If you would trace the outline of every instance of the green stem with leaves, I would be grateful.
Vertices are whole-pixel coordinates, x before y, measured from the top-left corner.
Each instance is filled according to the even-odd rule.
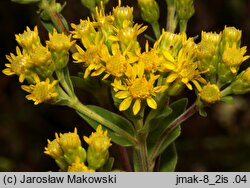
[[[149,164],[151,169],[149,170],[153,170],[154,165],[152,165],[156,159],[160,154],[160,150],[163,143],[167,136],[168,137],[177,127],[178,126],[192,116],[198,111],[198,109],[196,105],[196,103],[194,103],[183,113],[171,123],[170,124],[165,131],[161,134],[156,142],[156,144],[154,148],[150,157],[149,158]]]

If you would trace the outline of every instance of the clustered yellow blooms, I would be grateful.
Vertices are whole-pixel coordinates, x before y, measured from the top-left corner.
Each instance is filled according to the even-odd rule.
[[[16,46],[16,56],[12,52],[10,55],[6,55],[6,59],[10,62],[4,65],[8,68],[3,70],[3,73],[9,76],[11,75],[15,75],[19,76],[19,80],[22,84],[25,80],[31,85],[23,85],[22,89],[30,93],[30,94],[25,97],[29,100],[33,100],[35,105],[39,104],[39,103],[51,101],[56,98],[58,94],[56,90],[56,86],[58,82],[53,76],[53,73],[63,68],[67,65],[68,61],[69,55],[68,51],[74,43],[74,41],[71,41],[71,35],[67,36],[65,34],[59,33],[55,30],[49,34],[49,39],[46,43],[46,47],[42,45],[39,37],[37,28],[36,26],[32,32],[28,26],[27,29],[24,33],[16,35],[16,40],[22,49]]]
[[[110,143],[111,139],[108,136],[108,132],[102,130],[102,126],[100,125],[96,128],[96,132],[92,133],[89,137],[84,136],[85,142],[89,145],[86,153],[85,149],[81,146],[81,141],[77,133],[77,129],[75,128],[74,132],[71,132],[58,135],[56,132],[55,136],[56,138],[52,141],[48,140],[48,145],[45,149],[44,153],[50,156],[55,160],[61,171],[76,172],[94,172],[102,167],[107,161],[109,157],[109,153],[108,149],[112,144]]]
[[[18,75],[21,83],[25,80],[31,85],[21,86],[24,90],[30,93],[26,98],[37,104],[44,102],[52,101],[60,96],[57,92],[57,79],[53,77],[53,73],[61,70],[67,65],[69,58],[69,50],[75,42],[71,40],[71,37],[80,41],[75,47],[76,52],[72,54],[74,63],[81,63],[84,68],[84,78],[96,76],[100,77],[110,83],[114,92],[114,96],[121,112],[127,110],[131,107],[134,116],[141,113],[146,105],[153,109],[157,109],[157,96],[163,93],[170,95],[177,95],[182,91],[185,85],[190,90],[195,89],[199,99],[208,104],[220,101],[222,97],[232,93],[244,93],[248,90],[248,86],[244,80],[248,71],[238,75],[239,66],[250,57],[245,55],[246,51],[246,47],[240,47],[241,39],[241,31],[233,27],[225,27],[222,33],[201,32],[201,40],[197,45],[192,37],[188,38],[185,33],[174,34],[163,30],[160,36],[151,47],[147,40],[143,49],[138,41],[138,37],[148,28],[133,22],[133,8],[126,6],[121,6],[121,0],[117,7],[113,8],[112,12],[105,14],[103,4],[95,1],[94,4],[98,4],[99,8],[96,7],[93,13],[93,19],[80,20],[80,24],[71,24],[73,31],[67,36],[54,30],[49,35],[49,39],[44,47],[41,43],[36,26],[33,31],[28,28],[23,34],[16,35],[16,40],[21,47],[16,48],[16,55],[12,54],[5,56],[10,63],[7,63],[3,73],[7,75]],[[222,93],[221,89],[226,88],[229,84],[231,91]],[[183,12],[178,16],[182,19],[186,19]],[[156,1],[149,1],[153,5]],[[240,82],[240,86],[235,86]]]
[[[200,83],[206,85],[206,81],[200,75],[204,72],[198,70],[197,61],[195,54],[196,48],[193,38],[187,38],[185,33],[177,34],[172,34],[168,32],[164,32],[151,49],[148,40],[145,45],[145,51],[142,50],[138,41],[137,37],[146,30],[146,26],[139,25],[133,23],[133,9],[129,7],[122,7],[119,1],[119,5],[113,9],[112,13],[105,15],[102,5],[99,11],[97,8],[95,19],[91,22],[89,18],[86,20],[81,20],[78,25],[72,23],[73,32],[72,30],[73,38],[80,39],[82,46],[76,45],[77,52],[73,54],[74,63],[81,63],[85,67],[84,78],[91,76],[98,76],[103,75],[101,79],[110,81],[115,92],[114,97],[121,100],[119,107],[120,112],[126,110],[131,106],[134,115],[138,114],[145,103],[152,109],[157,109],[157,102],[155,98],[158,94],[162,93],[174,83],[184,83],[189,89],[193,89],[191,82],[201,91]],[[160,77],[163,81],[158,81]]]

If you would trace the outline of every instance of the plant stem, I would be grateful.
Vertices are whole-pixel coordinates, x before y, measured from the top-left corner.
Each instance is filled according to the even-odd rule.
[[[196,103],[194,103],[183,113],[170,124],[161,135],[156,142],[156,145],[153,150],[149,160],[151,165],[160,154],[159,152],[164,141],[169,134],[178,126],[189,118],[193,115],[198,111],[198,109],[196,105]]]
[[[170,32],[173,32],[174,33],[176,28],[177,22],[176,15],[175,17],[176,11],[174,0],[167,0],[167,11],[168,9],[167,15],[167,19],[166,30]]]
[[[138,144],[137,143],[136,139],[118,126],[109,121],[98,114],[90,109],[86,106],[81,103],[78,99],[77,97],[72,97],[71,100],[68,100],[66,105],[74,109],[82,114],[103,125],[117,133],[123,137],[129,140],[134,145]]]
[[[139,166],[139,171],[143,172],[147,172],[149,171],[148,164],[148,160],[147,143],[147,135],[145,134],[139,134],[138,137],[138,141],[137,148],[135,148],[135,151],[137,154]]]
[[[156,38],[158,39],[160,36],[160,27],[158,21],[152,23],[150,23],[154,32]]]
[[[180,20],[179,22],[180,32],[186,32],[187,26],[187,22],[189,21],[185,20]]]

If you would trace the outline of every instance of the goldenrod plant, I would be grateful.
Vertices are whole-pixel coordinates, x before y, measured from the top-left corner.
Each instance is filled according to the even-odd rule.
[[[194,13],[194,0],[166,0],[167,12],[167,21],[166,28],[161,28],[159,23],[160,11],[157,1],[153,0],[137,0],[141,18],[146,23],[135,23],[133,17],[134,8],[123,4],[122,0],[114,0],[117,6],[108,13],[104,8],[110,1],[90,0],[81,0],[82,4],[89,9],[91,15],[86,18],[81,18],[78,23],[68,23],[62,14],[65,3],[61,4],[53,0],[13,0],[14,2],[24,4],[36,4],[39,8],[38,12],[41,22],[48,32],[48,41],[41,41],[38,26],[28,26],[24,32],[15,36],[18,44],[16,52],[6,55],[7,61],[3,73],[8,76],[17,75],[22,89],[28,93],[26,97],[36,105],[43,103],[66,106],[70,107],[96,131],[89,136],[79,136],[75,127],[74,132],[55,134],[55,140],[49,141],[44,153],[53,158],[61,171],[86,172],[122,170],[113,168],[113,163],[116,159],[110,155],[109,149],[114,144],[123,148],[127,156],[126,165],[128,171],[174,171],[177,163],[177,154],[174,142],[181,133],[181,124],[196,113],[206,117],[206,109],[212,105],[221,102],[229,103],[233,101],[233,95],[247,94],[250,90],[250,69],[242,70],[240,65],[249,58],[246,46],[241,46],[241,30],[231,26],[225,26],[224,30],[218,33],[203,30],[200,34],[201,39],[197,41],[197,37],[187,36],[186,32],[189,20]],[[79,87],[87,91],[97,99],[96,104],[88,104],[84,101],[80,101],[74,88]],[[185,88],[195,96],[196,100],[192,105],[188,106],[188,100],[182,96]],[[70,73],[68,65],[79,67],[79,73]],[[115,110],[111,111],[100,103],[104,101],[113,106]],[[150,36],[144,34],[148,27],[152,28],[154,35]],[[108,93],[109,97],[105,97],[102,93]],[[97,79],[99,84],[95,84]]]

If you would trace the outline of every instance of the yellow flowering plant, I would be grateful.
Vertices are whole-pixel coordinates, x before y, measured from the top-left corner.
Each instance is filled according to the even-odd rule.
[[[40,40],[38,27],[31,28],[27,27],[23,33],[15,35],[18,45],[15,52],[5,56],[8,61],[3,73],[8,76],[17,75],[24,91],[28,92],[27,99],[33,101],[35,105],[42,103],[67,106],[71,108],[96,131],[88,137],[82,137],[87,145],[86,149],[82,146],[81,141],[76,129],[72,132],[61,134],[56,134],[53,141],[48,140],[48,144],[44,152],[55,160],[61,171],[78,172],[110,171],[115,170],[112,166],[115,159],[110,154],[109,149],[113,143],[124,149],[126,171],[174,171],[177,163],[177,154],[174,142],[181,133],[181,124],[198,111],[203,116],[207,115],[205,109],[213,104],[223,101],[232,102],[232,95],[244,94],[250,92],[250,68],[241,71],[240,66],[248,58],[246,46],[241,47],[241,31],[233,27],[226,27],[219,33],[202,31],[200,42],[194,37],[187,36],[186,32],[188,21],[194,13],[194,0],[166,0],[167,7],[167,23],[166,28],[160,28],[158,20],[160,16],[160,10],[156,0],[141,0],[137,1],[144,24],[135,23],[133,19],[133,8],[123,4],[122,0],[117,0],[117,5],[109,13],[104,10],[109,1],[93,0],[81,0],[82,4],[90,10],[91,17],[83,18],[77,23],[68,24],[62,13],[64,6],[54,0],[14,0],[14,2],[25,4],[34,3],[38,5],[41,22],[48,31],[48,40],[44,42]],[[74,89],[76,86],[90,93],[92,97],[96,99],[96,104],[89,104],[80,101]],[[185,88],[194,94],[196,101],[188,107],[188,99],[181,97]],[[72,61],[76,67],[80,67],[79,73],[70,73],[68,66]],[[148,27],[152,27],[155,36],[143,35]],[[112,112],[103,104],[107,104],[114,107]],[[132,151],[132,155],[127,154]]]

